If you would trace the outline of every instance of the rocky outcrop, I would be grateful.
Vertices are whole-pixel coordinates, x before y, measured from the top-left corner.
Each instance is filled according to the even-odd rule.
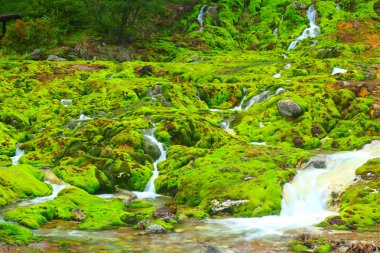
[[[206,242],[207,243],[203,243],[202,246],[201,253],[233,253],[233,251],[228,249],[223,249]]]
[[[280,100],[278,103],[278,109],[281,114],[287,117],[296,118],[302,115],[303,114],[303,110],[298,104],[291,100]]]
[[[238,206],[243,204],[244,203],[249,202],[249,200],[227,200],[223,202],[219,202],[219,201],[215,199],[211,201],[212,206],[212,211],[215,213],[222,211],[225,211],[229,209],[233,206]]]
[[[66,61],[66,59],[65,58],[61,58],[55,55],[49,55],[47,59],[49,61]]]
[[[163,226],[155,224],[151,225],[146,228],[146,232],[147,231],[150,233],[166,233],[167,231]]]

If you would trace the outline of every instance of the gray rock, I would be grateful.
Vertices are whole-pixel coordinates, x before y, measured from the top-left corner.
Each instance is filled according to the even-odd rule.
[[[41,60],[42,58],[42,51],[39,49],[35,49],[34,51],[29,54],[29,57],[33,60]]]
[[[202,246],[201,253],[233,253],[233,251],[228,249],[222,249],[211,244],[206,242],[207,243],[203,243]]]
[[[161,153],[158,146],[148,138],[144,136],[144,146],[143,148],[145,153],[149,155],[155,160],[156,160],[160,157]]]
[[[212,210],[215,213],[222,211],[227,211],[233,206],[238,206],[243,204],[244,203],[249,202],[249,200],[229,200],[229,199],[223,202],[219,202],[219,201],[215,199],[211,201],[212,207],[213,205]]]
[[[80,221],[82,221],[86,219],[86,214],[83,213],[82,210],[78,209],[80,208],[76,208],[72,210],[72,214],[73,214],[75,220]]]
[[[312,166],[313,164],[314,168],[323,169],[327,167],[326,164],[326,163],[324,159],[320,159],[312,161]]]
[[[296,118],[302,115],[303,113],[303,111],[301,107],[293,101],[291,100],[280,100],[278,103],[278,109],[281,114],[288,117]]]
[[[163,226],[155,224],[151,225],[146,228],[146,232],[147,231],[151,233],[166,233],[167,231]]]
[[[307,168],[311,166],[317,169],[323,169],[327,168],[326,163],[326,161],[322,158],[316,158],[312,160],[311,160],[306,164],[304,168],[306,169]]]
[[[66,59],[65,58],[61,58],[55,55],[49,55],[47,59],[49,61],[66,61]]]
[[[132,192],[127,191],[123,190],[122,189],[117,197],[118,199],[122,200],[123,203],[127,206],[129,206],[133,201],[137,199],[137,195]]]

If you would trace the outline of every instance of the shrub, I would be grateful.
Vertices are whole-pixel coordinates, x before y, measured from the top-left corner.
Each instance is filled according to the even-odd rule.
[[[32,20],[24,21],[18,19],[9,30],[1,42],[1,46],[9,50],[18,52],[19,53],[23,53],[38,48],[45,48],[53,46],[57,44],[57,32],[55,28],[51,26],[48,20],[40,19],[36,19]]]

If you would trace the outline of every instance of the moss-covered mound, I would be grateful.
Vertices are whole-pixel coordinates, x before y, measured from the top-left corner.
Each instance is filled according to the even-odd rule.
[[[380,222],[380,195],[379,191],[380,179],[380,158],[370,160],[355,172],[358,177],[357,182],[344,191],[341,197],[341,202],[339,206],[340,212],[338,216],[327,217],[323,224],[325,226],[330,226],[339,229],[346,229],[369,230],[378,229],[377,226]]]
[[[160,176],[156,183],[158,192],[169,194],[175,197],[177,202],[182,204],[186,203],[191,206],[197,206],[201,209],[211,214],[225,213],[229,215],[251,217],[278,214],[281,208],[282,190],[282,185],[292,179],[295,174],[295,166],[308,158],[308,152],[291,148],[279,147],[256,147],[248,144],[244,146],[225,146],[205,155],[205,150],[188,148],[179,146],[172,146],[168,152],[168,159],[160,165]],[[222,208],[224,202],[231,205],[226,208]],[[198,158],[201,155],[205,157]]]
[[[38,237],[34,236],[32,231],[23,227],[13,224],[4,223],[0,223],[0,241],[12,245],[27,245],[31,243],[32,242],[41,240]]]
[[[78,188],[70,187],[61,191],[56,199],[45,203],[26,207],[19,207],[6,213],[3,219],[15,221],[27,227],[35,229],[39,228],[41,225],[53,219],[76,220],[81,222],[78,226],[78,228],[95,230],[115,226],[119,226],[125,223],[120,219],[125,213],[124,209],[125,205],[121,200],[114,199],[112,200],[106,200],[89,194]]]
[[[38,169],[30,165],[19,165],[6,168],[0,168],[0,206],[3,206],[16,200],[22,198],[32,198],[40,196],[46,196],[52,194],[52,186],[43,182],[44,173]]]

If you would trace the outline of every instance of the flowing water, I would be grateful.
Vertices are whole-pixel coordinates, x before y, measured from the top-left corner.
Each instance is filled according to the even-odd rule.
[[[203,5],[200,10],[199,15],[198,13],[197,19],[200,25],[199,31],[203,31],[204,29],[204,17],[206,13],[207,15],[208,7],[210,6],[206,5]]]
[[[298,43],[306,38],[314,38],[320,34],[322,32],[321,31],[320,27],[316,24],[316,20],[317,12],[314,6],[315,5],[310,5],[307,12],[307,16],[310,22],[309,25],[309,27],[304,30],[302,34],[298,37],[289,45],[288,50],[295,49]]]
[[[61,99],[61,101],[62,105],[66,107],[67,106],[71,104],[72,104],[72,99]]]
[[[354,240],[358,239],[380,241],[376,239],[379,234],[324,230],[312,226],[322,221],[325,217],[335,213],[327,208],[328,199],[332,191],[340,191],[352,183],[355,177],[355,170],[371,158],[380,157],[380,141],[375,141],[358,151],[319,154],[317,160],[325,159],[326,168],[322,169],[314,168],[312,163],[305,169],[300,171],[292,181],[284,186],[283,193],[282,210],[280,215],[275,215],[258,218],[239,218],[194,220],[177,226],[175,232],[166,234],[148,234],[142,231],[137,231],[130,228],[122,228],[106,231],[81,231],[75,230],[75,223],[54,221],[35,232],[39,235],[50,237],[54,240],[62,240],[66,242],[74,243],[76,252],[168,252],[173,253],[178,252],[201,252],[201,243],[208,242],[223,248],[227,248],[237,252],[287,252],[286,243],[292,234],[302,232],[317,234],[328,238],[342,240]]]
[[[356,169],[372,158],[380,157],[380,141],[374,141],[357,151],[318,154],[314,160],[325,160],[325,169],[315,168],[312,162],[305,165],[306,169],[300,171],[291,182],[283,186],[282,210],[280,215],[275,215],[258,218],[239,218],[194,220],[177,226],[175,232],[166,234],[148,234],[142,231],[137,231],[131,228],[121,228],[105,231],[80,231],[75,229],[76,222],[54,221],[45,225],[39,230],[35,231],[36,235],[49,237],[54,241],[58,240],[70,243],[75,246],[75,252],[134,252],[200,252],[202,243],[208,242],[223,248],[228,248],[238,252],[265,252],[272,251],[287,252],[286,243],[292,233],[307,232],[318,234],[330,238],[351,240],[356,239],[372,239],[380,238],[372,233],[338,232],[324,230],[313,226],[335,212],[328,210],[328,203],[331,193],[341,191],[354,182]],[[144,131],[145,136],[150,137],[153,142],[157,144],[161,152],[160,158],[156,160],[154,168],[155,172],[144,191],[155,195],[154,180],[158,174],[157,163],[164,160],[166,154],[162,143],[158,142],[154,136],[155,128]],[[15,205],[23,205],[27,202],[22,202]]]
[[[20,144],[18,144],[17,143],[16,148],[15,156],[11,157],[12,161],[12,165],[19,165],[19,161],[20,159],[25,153],[24,151],[20,149]]]
[[[346,73],[347,71],[347,70],[342,68],[336,67],[334,67],[331,74],[332,75],[343,73]]]
[[[159,157],[153,164],[154,170],[153,168],[153,173],[146,186],[144,192],[133,192],[140,198],[154,198],[157,196],[161,196],[157,194],[156,195],[156,191],[155,187],[154,182],[158,177],[159,175],[158,166],[157,168],[158,163],[164,161],[166,158],[166,150],[163,143],[159,142],[156,138],[154,134],[155,129],[156,131],[156,126],[154,123],[154,127],[150,129],[144,129],[143,132],[144,136],[157,146],[160,152],[160,156]]]

